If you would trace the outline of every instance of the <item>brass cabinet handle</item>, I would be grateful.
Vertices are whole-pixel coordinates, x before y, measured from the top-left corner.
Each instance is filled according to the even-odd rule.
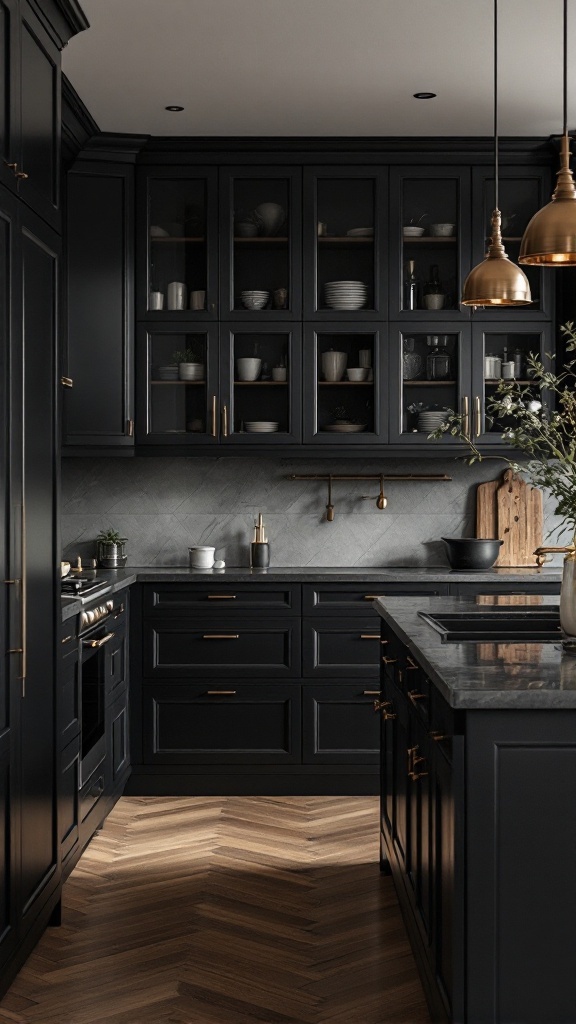
[[[224,437],[228,437],[228,411],[227,406],[225,403],[222,408],[222,434]]]
[[[202,638],[206,640],[235,640],[239,639],[239,634],[204,634]]]
[[[212,395],[211,412],[211,434],[215,439],[217,436],[217,412],[216,395]]]
[[[19,584],[22,582],[20,578],[16,578],[14,579],[5,579],[4,578],[3,583],[7,585],[12,584]]]
[[[407,655],[406,658],[407,663],[406,668],[406,670],[418,670],[419,668],[418,664],[414,662],[414,660],[410,657],[412,656]]]
[[[235,690],[208,690],[206,695],[235,695],[237,691]]]
[[[61,644],[65,644],[69,642],[73,639],[72,635],[70,635],[63,638],[62,637]]]
[[[126,429],[126,433],[128,437],[133,437],[134,435],[134,421],[133,419],[129,419],[127,420]]]
[[[21,619],[21,642],[22,646],[21,661],[22,698],[26,696],[27,658],[27,549],[26,526],[26,511],[25,502],[23,498],[21,509]]]
[[[427,698],[426,694],[419,693],[414,690],[412,691],[408,691],[408,696],[411,702],[416,707],[419,700],[426,700]]]
[[[469,400],[468,396],[463,396],[461,400],[462,431],[466,439],[470,440],[470,428],[469,405]]]
[[[229,600],[236,599],[236,594],[208,594],[207,597],[208,600]]]
[[[61,376],[60,381],[61,385],[66,388],[73,388],[73,379],[69,377],[65,376]]]
[[[28,179],[29,175],[25,172],[23,171],[19,171],[15,170],[14,173],[16,179],[20,180],[24,180]]]
[[[396,713],[387,709],[393,708],[392,702],[388,700],[384,701],[375,700],[373,704],[375,712],[381,711],[383,720],[387,721],[396,719],[397,717]]]
[[[4,163],[6,167],[10,169],[15,173],[18,167],[18,166],[17,162],[10,162],[5,159],[4,158]]]
[[[474,401],[475,423],[475,438],[479,438],[481,434],[481,401],[479,396],[475,396]]]
[[[83,646],[95,649],[100,648],[110,641],[116,634],[112,632],[107,634],[103,637],[99,639],[95,640],[83,640]]]
[[[436,742],[440,742],[446,740],[450,738],[449,736],[440,732],[436,730],[432,730],[429,734],[430,738]]]
[[[5,159],[4,161],[5,166],[12,170],[14,175],[16,179],[26,179],[30,176],[26,172],[18,171],[18,162],[9,162]]]
[[[361,634],[360,637],[361,640],[375,640],[379,641],[381,639],[380,638],[379,634]]]
[[[364,690],[362,695],[379,696],[381,692],[380,690]]]
[[[417,765],[422,764],[426,762],[426,758],[422,756],[418,755],[419,746],[417,745],[412,747],[408,748],[407,752],[408,756],[408,776],[412,781],[416,781],[419,779],[428,775],[428,771],[421,771],[417,770]]]
[[[382,662],[387,665],[396,663],[399,660],[396,658],[390,658],[386,656],[382,656]]]

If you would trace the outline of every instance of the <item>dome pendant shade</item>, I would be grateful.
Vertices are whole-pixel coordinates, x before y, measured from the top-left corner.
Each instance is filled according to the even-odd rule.
[[[557,174],[557,183],[551,201],[533,216],[524,232],[520,249],[519,262],[523,264],[555,267],[576,264],[576,187],[570,167],[570,140],[566,133],[562,138],[560,161],[560,168]]]
[[[528,279],[522,270],[509,260],[502,243],[501,232],[501,213],[497,208],[492,215],[492,232],[491,243],[484,260],[470,271],[464,283],[461,304],[467,306],[517,306],[530,304],[532,300]]]

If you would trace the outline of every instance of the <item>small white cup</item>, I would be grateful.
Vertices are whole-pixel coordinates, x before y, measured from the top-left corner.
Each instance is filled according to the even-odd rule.
[[[189,563],[191,568],[212,568],[214,563],[215,547],[207,546],[195,546],[189,548]]]
[[[192,290],[190,296],[190,309],[198,311],[198,310],[202,310],[205,308],[206,290]]]
[[[159,291],[151,291],[149,297],[149,310],[162,310],[164,306],[164,296],[163,292]]]
[[[259,376],[261,371],[262,361],[260,358],[252,357],[245,357],[236,359],[238,379],[242,381],[255,381]]]
[[[272,380],[280,382],[287,380],[287,367],[272,367]]]
[[[355,367],[353,368],[347,368],[346,373],[349,381],[354,382],[361,382],[366,380],[368,376],[368,367]]]
[[[167,288],[168,304],[168,310],[184,310],[186,307],[186,293],[187,295],[186,283],[175,281],[169,283]]]

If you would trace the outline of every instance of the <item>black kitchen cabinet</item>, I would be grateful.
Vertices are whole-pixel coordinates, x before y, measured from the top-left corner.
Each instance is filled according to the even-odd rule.
[[[367,681],[326,683],[311,685],[305,683],[302,688],[303,711],[302,716],[302,764],[377,764],[379,755],[379,732],[378,721],[372,713],[374,701],[381,695],[377,684]]]
[[[123,160],[79,159],[67,175],[66,192],[67,320],[65,348],[62,361],[62,372],[71,386],[65,390],[63,405],[63,446],[72,450],[78,447],[132,449],[135,443],[134,328],[134,153],[127,153]]]
[[[19,45],[20,29],[20,16],[17,0],[0,0],[0,52],[4,58],[0,74],[0,182],[13,192],[17,192],[18,180],[15,174],[19,169],[18,164],[20,157],[20,49]]]

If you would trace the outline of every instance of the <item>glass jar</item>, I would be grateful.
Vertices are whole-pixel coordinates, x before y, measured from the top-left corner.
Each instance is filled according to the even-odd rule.
[[[422,370],[422,358],[415,350],[415,339],[412,337],[407,337],[403,339],[403,380],[412,380],[418,377]]]
[[[427,343],[431,349],[426,360],[426,376],[428,380],[447,380],[451,379],[451,358],[446,346],[447,336],[432,335],[427,337]]]

